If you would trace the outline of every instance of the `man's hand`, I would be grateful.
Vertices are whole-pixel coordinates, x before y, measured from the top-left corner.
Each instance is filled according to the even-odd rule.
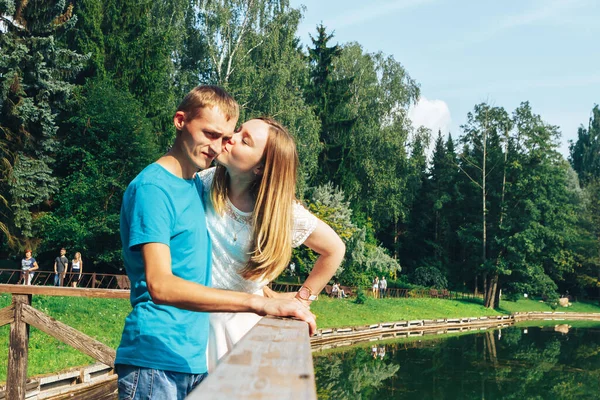
[[[255,299],[262,302],[262,304],[257,304],[256,313],[260,315],[268,315],[282,317],[293,317],[308,323],[309,327],[309,334],[312,336],[315,332],[317,328],[316,323],[316,318],[304,304],[296,299],[285,299],[265,298]]]

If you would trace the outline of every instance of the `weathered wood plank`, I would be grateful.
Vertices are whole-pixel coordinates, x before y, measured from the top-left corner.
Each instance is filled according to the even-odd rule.
[[[113,367],[116,354],[115,350],[69,326],[43,313],[28,305],[23,305],[22,320],[27,323],[65,343],[107,365]]]
[[[13,322],[14,320],[14,307],[12,304],[8,306],[1,309],[0,310],[0,326],[4,326],[5,325]]]
[[[83,288],[61,287],[26,285],[16,285],[0,284],[0,293],[26,294],[33,295],[59,296],[80,297],[111,298],[116,298],[129,299],[130,291],[128,290],[110,289],[95,289]]]
[[[117,375],[114,375],[100,382],[94,383],[77,384],[67,390],[63,390],[59,393],[50,392],[42,393],[39,397],[40,399],[63,400],[117,400],[118,392]]]
[[[26,393],[26,385],[28,358],[29,327],[22,319],[22,315],[24,307],[28,307],[31,302],[31,295],[13,295],[14,319],[10,327],[10,339],[8,360],[7,383],[6,398],[13,400],[24,400]]]
[[[312,400],[317,398],[314,373],[307,324],[296,320],[265,317],[224,357],[215,371],[210,374],[201,385],[188,396],[188,400],[232,398],[230,399],[301,399]]]

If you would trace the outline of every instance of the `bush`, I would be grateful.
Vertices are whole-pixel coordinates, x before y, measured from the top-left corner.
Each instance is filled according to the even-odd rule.
[[[413,282],[417,285],[428,287],[434,287],[438,289],[446,289],[448,285],[448,281],[442,272],[438,269],[434,267],[428,266],[430,267],[421,267],[417,268],[413,274]]]
[[[355,303],[358,304],[363,304],[367,301],[367,297],[364,291],[361,287],[358,287],[356,292],[356,296]]]
[[[524,294],[520,293],[514,292],[510,292],[502,295],[502,300],[512,301],[510,302],[515,302],[522,298]]]

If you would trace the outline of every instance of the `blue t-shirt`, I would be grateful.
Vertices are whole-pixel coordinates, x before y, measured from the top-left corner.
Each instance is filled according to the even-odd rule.
[[[23,258],[21,263],[22,269],[23,270],[28,270],[34,267],[34,263],[36,262],[35,258],[31,257],[32,258],[28,259]]]
[[[209,238],[207,233],[204,208],[201,197],[202,184],[199,178],[188,180],[177,177],[156,163],[148,166],[130,183],[124,195],[121,211],[120,224],[124,261],[131,284],[130,298],[133,309],[126,319],[121,341],[116,354],[116,364],[124,364],[169,371],[198,374],[206,372],[206,350],[209,328],[209,314],[180,309],[172,306],[155,304],[149,294],[139,245],[146,243],[164,243],[170,247],[173,274],[181,278],[207,286],[211,283],[210,266],[211,254]]]

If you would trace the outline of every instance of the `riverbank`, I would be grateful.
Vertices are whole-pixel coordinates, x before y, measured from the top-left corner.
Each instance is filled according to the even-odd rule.
[[[553,311],[546,304],[524,299],[517,302],[502,301],[500,310],[495,311],[484,308],[479,301],[463,301],[425,298],[391,299],[376,299],[368,298],[365,304],[356,304],[353,299],[333,299],[322,297],[312,305],[313,312],[317,315],[319,328],[327,328],[373,324],[392,321],[426,319],[474,317],[505,315],[515,312],[536,311]],[[125,300],[33,296],[33,306],[49,315],[114,348],[118,345],[125,318],[130,309],[129,301]],[[28,375],[35,375],[54,372],[71,367],[94,363],[93,359],[31,327]],[[6,380],[9,331],[9,326],[0,327],[0,346],[3,350],[0,354],[0,382]],[[587,303],[574,303],[573,307],[556,311],[591,312],[600,312],[600,306]],[[10,304],[10,296],[0,294],[0,308]]]
[[[508,315],[517,312],[539,311],[540,312],[553,311],[551,307],[545,303],[529,299],[523,299],[516,302],[502,301],[498,310],[492,310],[485,308],[480,300],[450,300],[427,298],[379,299],[367,298],[366,304],[357,304],[351,299],[341,299],[321,298],[312,304],[311,309],[317,316],[319,328],[329,328],[351,326],[356,326],[403,320],[474,317]],[[600,312],[600,306],[590,303],[578,302],[567,308],[560,308],[555,311],[576,312]]]

